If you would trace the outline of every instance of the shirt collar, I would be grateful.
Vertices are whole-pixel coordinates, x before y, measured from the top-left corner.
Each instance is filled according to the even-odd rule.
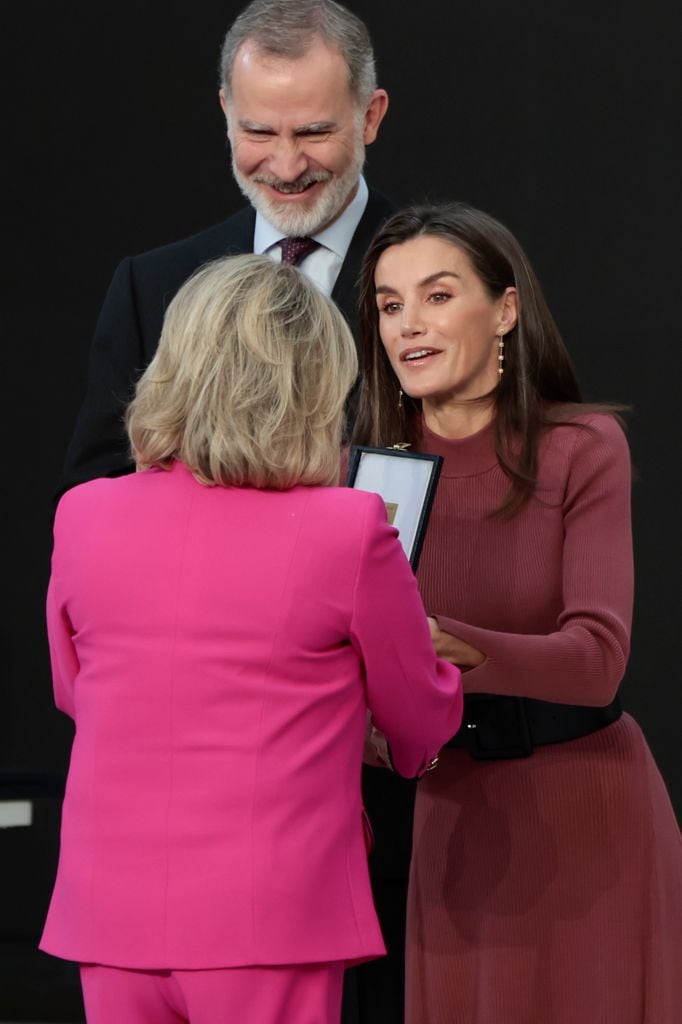
[[[347,252],[354,234],[367,205],[368,197],[368,188],[363,176],[360,176],[355,196],[340,216],[324,229],[310,236],[343,259]],[[277,229],[257,211],[255,224],[253,250],[257,254],[262,254],[283,239],[282,232]]]

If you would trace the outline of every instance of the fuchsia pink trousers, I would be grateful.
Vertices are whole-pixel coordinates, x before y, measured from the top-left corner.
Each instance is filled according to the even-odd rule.
[[[339,1024],[344,962],[307,965],[230,968],[202,970],[135,970],[97,965],[80,965],[87,1024],[246,1024]]]

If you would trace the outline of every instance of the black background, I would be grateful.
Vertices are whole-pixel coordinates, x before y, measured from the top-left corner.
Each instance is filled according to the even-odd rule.
[[[352,0],[348,5],[367,21],[376,46],[380,83],[390,92],[391,106],[378,140],[368,151],[367,178],[396,201],[461,198],[495,214],[517,234],[531,257],[590,399],[630,403],[630,441],[639,477],[633,495],[637,581],[633,651],[622,695],[646,734],[678,810],[682,807],[678,634],[679,528],[675,485],[680,463],[680,237],[679,86],[680,14],[672,3],[503,2],[482,0],[477,5],[431,0],[403,7],[394,0]],[[222,219],[242,204],[230,175],[222,115],[217,102],[217,64],[222,34],[243,4],[196,2],[27,3],[4,7],[2,16],[5,167],[12,170],[5,188],[5,295],[2,306],[6,449],[3,686],[0,696],[0,780],[24,772],[44,777],[64,772],[72,727],[53,708],[42,614],[50,551],[50,500],[83,391],[89,341],[107,284],[120,258],[188,235]],[[72,974],[28,952],[38,936],[56,862],[57,800],[42,796],[35,803],[35,827],[1,832],[0,1014],[73,1020]]]

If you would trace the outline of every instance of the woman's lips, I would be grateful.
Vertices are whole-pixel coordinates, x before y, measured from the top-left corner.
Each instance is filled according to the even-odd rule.
[[[440,354],[440,350],[425,346],[421,346],[404,350],[400,355],[400,362],[409,367],[417,367],[425,365],[432,358]]]

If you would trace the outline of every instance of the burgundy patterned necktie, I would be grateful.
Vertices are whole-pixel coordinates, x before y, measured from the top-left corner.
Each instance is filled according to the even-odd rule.
[[[280,243],[282,251],[282,262],[287,264],[296,265],[302,261],[308,255],[319,247],[319,243],[313,239],[306,237],[292,237],[283,239]]]

